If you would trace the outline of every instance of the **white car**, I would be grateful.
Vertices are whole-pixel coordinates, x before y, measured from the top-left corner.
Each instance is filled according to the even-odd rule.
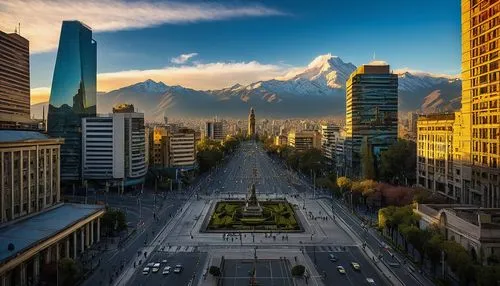
[[[160,267],[160,263],[154,263],[152,270],[153,273],[157,273],[158,272]]]
[[[146,266],[149,268],[152,268],[153,267],[155,263],[154,262],[150,262],[149,264],[148,262]]]
[[[165,266],[162,272],[163,275],[167,275],[170,274],[171,270],[171,267],[170,266],[166,266],[166,268]]]
[[[376,284],[373,278],[366,278],[366,283],[367,281],[368,285],[376,285]]]
[[[342,267],[344,266],[338,266],[336,267],[338,272],[341,274],[346,274],[346,272],[344,268]]]
[[[145,267],[142,272],[143,275],[148,275],[150,271],[150,268],[149,267]]]
[[[173,272],[176,273],[181,273],[183,268],[182,265],[178,264],[179,265],[176,265]]]

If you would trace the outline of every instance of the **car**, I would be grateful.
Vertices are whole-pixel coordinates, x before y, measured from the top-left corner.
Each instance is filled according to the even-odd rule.
[[[176,273],[181,273],[183,269],[182,265],[178,264],[179,265],[176,265],[173,272]]]
[[[336,256],[334,254],[330,253],[329,256],[329,260],[332,262],[336,262],[338,260]]]
[[[148,262],[146,266],[149,268],[152,268],[153,267],[155,263],[154,262],[150,262],[149,264]]]
[[[166,264],[168,262],[167,259],[163,259],[161,263]]]
[[[346,272],[343,266],[337,266],[336,268],[339,273],[342,274],[346,274]]]
[[[160,263],[154,263],[152,270],[153,273],[157,273],[158,272],[160,267]]]
[[[170,266],[166,266],[166,268],[165,266],[162,272],[163,275],[167,275],[170,274],[171,270],[171,267]]]
[[[351,265],[354,270],[359,271],[360,269],[360,265],[356,262],[351,262]]]
[[[150,270],[150,268],[148,267],[144,267],[146,268],[143,268],[142,274],[147,275],[149,274]]]
[[[368,285],[376,285],[376,284],[373,278],[366,278],[366,281]]]

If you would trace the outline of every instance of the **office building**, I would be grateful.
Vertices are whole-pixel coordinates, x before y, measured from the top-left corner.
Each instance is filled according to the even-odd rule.
[[[455,192],[455,187],[453,183],[454,170],[453,161],[453,140],[454,134],[453,129],[455,121],[455,113],[445,114],[421,115],[418,121],[417,128],[418,132],[417,151],[417,181],[418,185],[433,191],[437,192],[453,201],[459,201],[461,196],[460,192]]]
[[[248,136],[251,137],[255,136],[256,132],[255,125],[255,113],[253,107],[250,110],[250,112],[248,118]]]
[[[143,183],[147,171],[145,139],[144,114],[140,113],[128,113],[120,112],[103,116],[93,117],[86,117],[82,119],[83,177],[86,180],[102,180],[110,182],[115,186],[120,187],[137,186]]]
[[[96,43],[92,38],[92,32],[90,28],[78,21],[63,21],[52,84],[49,104],[47,128],[48,134],[52,137],[64,138],[64,143],[61,147],[61,180],[68,183],[79,184],[82,173],[82,118],[96,116]]]
[[[337,141],[340,134],[339,133],[340,129],[339,127],[332,124],[323,124],[325,125],[321,125],[321,149],[324,157],[328,159],[332,162],[335,160],[336,144]]]
[[[148,143],[149,149],[149,167],[164,167],[164,157],[162,153],[162,137],[167,135],[167,129],[163,126],[152,126],[149,130],[149,145]]]
[[[346,84],[346,176],[355,177],[361,177],[361,148],[363,140],[366,140],[372,154],[377,158],[381,152],[385,150],[397,141],[398,121],[397,113],[398,111],[398,79],[396,74],[391,73],[389,65],[383,62],[374,62],[358,67],[350,76]]]
[[[29,47],[29,41],[17,33],[5,33],[0,30],[0,128],[5,129],[38,129],[38,123],[30,118],[30,70]]]
[[[194,130],[187,128],[182,128],[174,133],[170,133],[165,136],[162,136],[162,150],[164,166],[176,168],[184,170],[189,170],[194,169],[196,162],[196,155],[195,132]]]
[[[288,145],[288,137],[285,135],[277,135],[276,137],[275,135],[275,140],[274,144],[278,146],[283,146]]]
[[[219,121],[210,121],[205,123],[205,138],[208,138],[212,140],[221,141],[224,139],[224,129],[223,122]]]
[[[32,131],[10,130],[0,130],[0,244],[3,249],[0,256],[0,285],[46,285],[51,279],[43,270],[47,264],[57,265],[60,258],[66,257],[78,260],[82,253],[100,239],[100,219],[105,211],[103,206],[62,204],[60,188],[60,150],[63,139],[50,138],[44,134]]]
[[[291,131],[288,135],[288,145],[295,148],[298,151],[305,151],[309,149],[315,148],[321,150],[321,135],[316,131],[300,131],[302,132]]]

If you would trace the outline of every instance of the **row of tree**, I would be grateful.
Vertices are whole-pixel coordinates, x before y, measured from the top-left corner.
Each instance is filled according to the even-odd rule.
[[[205,172],[209,170],[216,165],[224,158],[225,154],[231,153],[239,146],[241,141],[247,139],[242,136],[227,136],[223,141],[219,141],[213,140],[206,138],[202,139],[197,145],[197,159],[199,166],[200,172]]]
[[[476,285],[497,285],[497,281],[500,281],[500,265],[498,265],[498,259],[494,256],[487,257],[488,267],[482,264],[484,258],[472,255],[460,244],[453,239],[447,240],[443,232],[438,226],[431,226],[425,229],[419,229],[419,223],[420,217],[413,212],[413,207],[409,205],[401,207],[391,206],[379,210],[378,218],[379,228],[395,242],[398,243],[398,237],[402,237],[403,249],[413,257],[416,257],[416,251],[420,258],[418,262],[422,266],[426,260],[430,262],[432,273],[436,273],[436,269],[443,258],[449,268],[459,279],[461,285],[468,285],[472,283]]]

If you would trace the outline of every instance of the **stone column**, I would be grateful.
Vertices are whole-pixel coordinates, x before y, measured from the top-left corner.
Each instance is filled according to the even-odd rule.
[[[3,273],[1,277],[0,275],[0,286],[7,286],[7,273]]]
[[[80,230],[80,237],[81,243],[80,243],[81,245],[80,252],[83,253],[85,249],[85,245],[84,244],[85,240],[84,235],[84,230],[83,226]]]
[[[73,259],[75,259],[76,261],[77,255],[77,231],[76,229],[73,233]]]
[[[26,273],[26,265],[25,263],[21,263],[18,267],[20,268],[19,275],[20,275],[19,277],[20,285],[26,285],[27,280]]]
[[[90,223],[90,244],[93,245],[94,243],[94,223],[93,219]]]
[[[97,242],[100,242],[100,216],[97,220]]]
[[[69,258],[71,257],[70,252],[70,236],[68,236],[65,240],[65,257]]]
[[[36,285],[38,284],[40,273],[40,258],[38,254],[36,254],[33,258],[33,284]]]
[[[45,256],[45,264],[49,264],[51,261],[51,247],[49,247],[46,249]]]
[[[87,249],[89,247],[90,235],[90,225],[87,223],[84,228],[85,228],[85,245]]]
[[[56,249],[55,254],[55,258],[56,262],[58,262],[60,258],[60,243],[56,243],[55,246]]]

